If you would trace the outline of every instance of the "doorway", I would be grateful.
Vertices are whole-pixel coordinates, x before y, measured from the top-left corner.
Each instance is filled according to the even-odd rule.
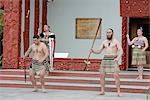
[[[137,36],[136,33],[137,29],[141,27],[143,28],[143,36],[145,36],[148,40],[149,46],[147,50],[146,51],[146,63],[148,64],[144,65],[144,68],[148,68],[149,70],[150,66],[150,18],[148,17],[144,18],[129,18],[129,31],[130,39],[132,39]],[[129,68],[133,68],[137,66],[131,65],[132,57],[131,58],[132,54],[132,49],[130,45],[129,49],[129,53],[127,54],[129,54],[128,59],[129,64]]]

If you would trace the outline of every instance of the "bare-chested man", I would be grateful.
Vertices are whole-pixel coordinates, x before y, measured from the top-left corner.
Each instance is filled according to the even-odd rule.
[[[40,41],[39,37],[38,35],[34,35],[33,38],[34,43],[31,45],[25,54],[25,58],[26,57],[31,54],[32,54],[32,68],[30,68],[30,72],[29,73],[31,80],[32,84],[34,88],[33,92],[37,92],[38,90],[37,85],[36,87],[36,82],[35,75],[39,75],[40,76],[41,88],[43,93],[45,93],[46,92],[44,83],[45,83],[44,79],[46,72],[45,62],[46,64],[47,62],[46,63],[45,60],[48,56],[48,50],[45,44],[41,42]]]
[[[115,80],[116,82],[115,81],[117,88],[118,96],[120,96],[120,85],[119,72],[120,70],[118,65],[118,61],[122,55],[123,51],[122,48],[119,43],[113,36],[114,34],[113,29],[109,28],[107,31],[107,39],[103,41],[98,50],[93,49],[92,48],[90,52],[92,52],[98,54],[102,52],[103,50],[104,52],[104,57],[101,63],[100,68],[100,79],[101,87],[101,91],[100,95],[104,95],[105,93],[105,74],[108,73],[113,73],[114,75]]]
[[[138,75],[137,79],[143,79],[143,65],[146,64],[146,60],[145,51],[148,47],[148,42],[147,38],[142,35],[143,33],[142,28],[138,28],[140,29],[137,29],[137,37],[133,38],[132,41],[130,41],[128,33],[127,36],[128,45],[132,45],[133,50],[132,51],[132,65],[137,65],[138,66],[138,70],[139,76]]]

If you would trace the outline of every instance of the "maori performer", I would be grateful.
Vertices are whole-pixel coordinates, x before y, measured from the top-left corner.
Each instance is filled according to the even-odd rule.
[[[33,38],[34,43],[30,46],[25,54],[24,58],[31,54],[33,55],[31,55],[32,59],[32,63],[30,67],[31,67],[30,70],[29,74],[31,79],[32,84],[34,88],[33,92],[37,92],[38,90],[37,85],[36,87],[36,82],[35,75],[39,75],[40,76],[41,88],[42,92],[44,93],[46,92],[45,87],[45,83],[44,78],[46,74],[46,67],[47,63],[46,59],[48,56],[48,50],[45,44],[41,42],[40,41],[39,37],[38,35],[34,35]]]
[[[123,51],[121,46],[118,41],[114,38],[114,34],[113,29],[109,28],[107,31],[107,39],[103,41],[101,45],[100,44],[100,48],[96,50],[92,48],[90,51],[91,53],[95,53],[98,54],[102,52],[103,50],[104,54],[104,57],[101,63],[100,68],[100,79],[101,87],[101,91],[100,95],[105,95],[105,75],[108,73],[113,73],[115,80],[116,85],[118,94],[118,96],[122,96],[120,94],[120,85],[119,70],[120,72],[118,61],[122,55]]]
[[[41,42],[44,42],[46,45],[49,51],[49,56],[47,60],[50,62],[50,70],[53,70],[54,63],[54,59],[55,45],[55,34],[50,31],[50,26],[46,25],[44,25],[44,32],[40,33],[39,35],[41,39]],[[49,70],[49,65],[48,68],[47,70]]]
[[[127,35],[126,38],[127,36],[128,45],[131,45],[132,47],[132,65],[136,65],[138,67],[138,71],[139,75],[137,78],[138,79],[143,79],[143,67],[146,63],[146,60],[145,51],[148,47],[148,42],[147,38],[142,35],[143,34],[143,30],[142,27],[138,29],[137,30],[137,37],[133,38],[132,41],[130,41],[128,33]]]

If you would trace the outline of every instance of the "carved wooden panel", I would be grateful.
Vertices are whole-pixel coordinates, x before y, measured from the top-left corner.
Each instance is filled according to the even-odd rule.
[[[122,46],[123,50],[122,61],[122,66],[120,67],[122,70],[127,68],[128,64],[128,59],[127,61],[128,57],[128,51],[127,46],[128,48],[127,41],[126,37],[127,31],[128,22],[127,17],[123,17],[122,20]]]
[[[101,61],[100,59],[92,59],[88,60],[92,63],[88,66],[84,63],[84,60],[87,60],[85,59],[69,58],[55,58],[54,61],[54,69],[57,70],[67,70],[82,71],[99,71],[100,67]],[[29,68],[29,67],[31,63],[31,59],[29,58],[24,59],[20,57],[19,60],[19,68],[23,69],[24,67]],[[119,67],[121,68],[121,64]]]
[[[150,16],[150,0],[120,0],[120,12],[121,16],[128,17],[126,16],[131,17],[137,17]]]
[[[47,25],[47,0],[43,0],[42,5],[42,31],[44,26],[46,23]]]
[[[4,3],[4,27],[3,44],[3,68],[18,68],[18,58],[20,55],[20,40],[21,24],[21,0],[5,0]]]
[[[35,12],[34,17],[34,34],[37,34],[38,33],[39,23],[39,13],[40,15],[39,10],[40,12],[39,4],[39,0],[35,0],[35,10],[34,14]]]
[[[29,58],[24,59],[20,57],[19,60],[19,67],[20,69],[24,69],[25,67],[28,68],[29,68],[29,67],[31,63],[31,59]]]
[[[26,52],[29,46],[29,36],[30,22],[30,0],[25,0],[25,12],[24,25],[24,36],[23,34],[24,41],[23,39],[24,43],[24,54]]]
[[[86,66],[85,62],[84,64],[84,60],[87,60],[85,59],[79,59],[63,58],[55,58],[54,61],[54,69],[57,70],[68,70],[83,71],[98,71],[100,67],[100,63],[102,61],[98,59],[92,59],[90,60],[91,64],[88,66]],[[31,59],[29,58],[24,59],[20,57],[19,60],[19,68],[23,69],[24,67],[29,68],[29,67],[31,63]]]
[[[56,59],[55,60],[54,65],[54,69],[59,70],[71,70],[82,71],[86,71],[84,70],[89,71],[97,71],[99,69],[100,61],[101,60],[96,59],[92,59],[90,60],[91,64],[88,66],[84,63],[85,62],[83,61],[87,59],[77,59],[75,58],[73,59],[69,58],[71,59],[67,58],[68,59],[64,58],[66,59],[58,58]]]

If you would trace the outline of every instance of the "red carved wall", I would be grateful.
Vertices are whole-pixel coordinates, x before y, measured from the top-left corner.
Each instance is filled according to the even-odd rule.
[[[4,5],[4,27],[3,44],[3,68],[18,68],[18,58],[20,55],[20,38],[21,26],[20,28],[21,24],[21,2],[22,4],[21,0],[5,0],[3,1]]]
[[[73,58],[75,59],[68,58],[66,59],[58,58],[53,61],[55,61],[54,65],[54,69],[61,70],[71,70],[86,71],[98,71],[99,69],[100,64],[101,60],[97,59],[90,59],[91,64],[87,66],[84,62],[84,60],[87,60],[85,59],[81,59]]]
[[[150,0],[120,0],[120,12],[121,16],[126,17],[141,17],[150,16]]]
[[[73,58],[75,59],[71,58],[55,58],[54,61],[55,62],[54,65],[54,69],[57,70],[69,70],[84,71],[98,71],[100,67],[101,60],[97,59],[90,59],[91,64],[87,66],[84,62],[84,60],[87,60],[85,59],[81,59]],[[21,57],[19,60],[19,68],[23,69],[25,67],[29,68],[28,67],[30,66],[31,60],[30,58],[26,58],[24,61]]]
[[[54,69],[57,70],[69,70],[84,71],[99,71],[100,66],[101,62],[101,60],[99,59],[92,59],[88,60],[92,63],[91,64],[87,66],[84,62],[84,60],[87,60],[85,59],[81,59],[73,58],[75,59],[71,58],[55,58],[54,61],[55,62],[54,65]],[[22,58],[20,58],[19,61],[19,68],[20,68],[22,69],[26,67],[26,68],[30,68],[29,67],[31,63],[31,59],[30,58],[26,58],[25,60]],[[121,68],[121,65],[118,66]]]

